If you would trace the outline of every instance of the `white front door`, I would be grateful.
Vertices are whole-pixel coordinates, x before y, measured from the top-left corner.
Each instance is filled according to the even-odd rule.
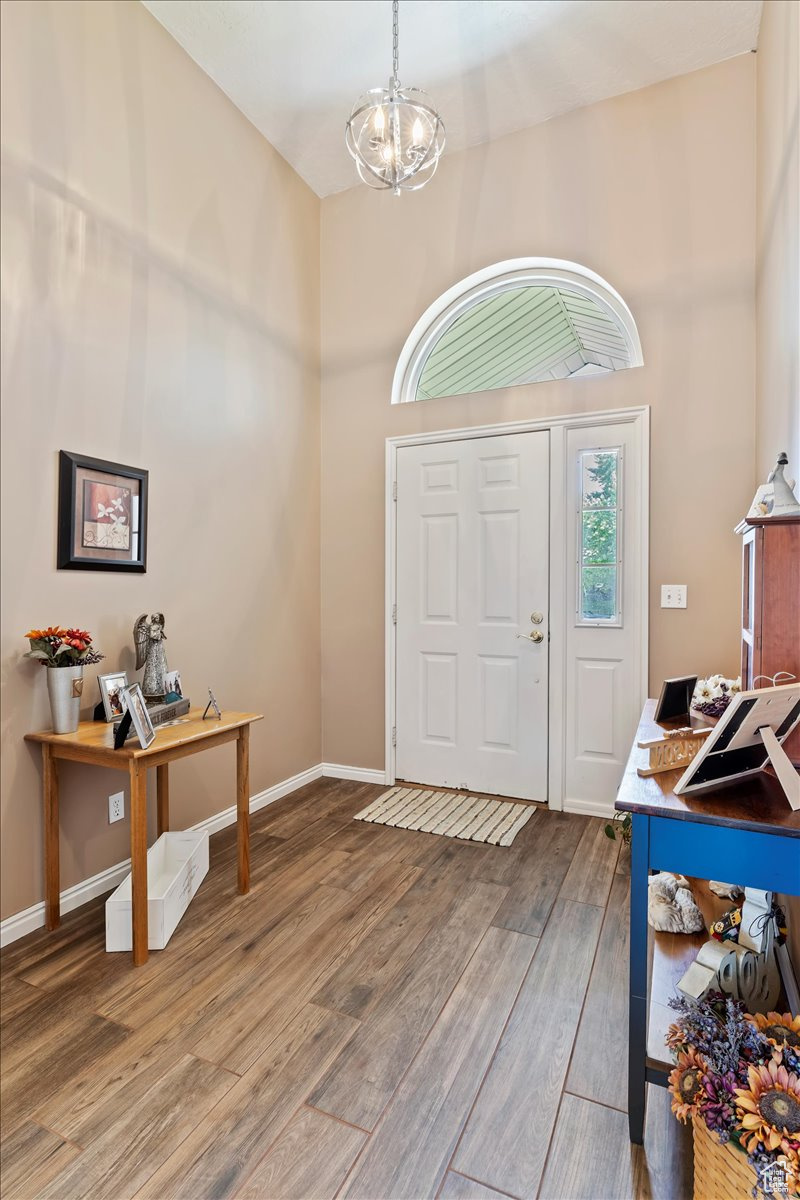
[[[399,448],[397,457],[396,776],[406,781],[547,801],[548,689],[549,434],[547,430]]]

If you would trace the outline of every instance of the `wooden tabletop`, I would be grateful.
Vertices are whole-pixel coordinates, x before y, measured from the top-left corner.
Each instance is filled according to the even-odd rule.
[[[638,776],[637,767],[647,767],[649,759],[648,751],[638,747],[637,742],[651,740],[660,733],[686,725],[686,721],[672,721],[656,724],[653,719],[656,699],[649,699],[645,705],[637,734],[615,804],[617,810],[715,825],[734,827],[800,838],[800,812],[792,810],[780,785],[773,775],[764,771],[741,780],[691,795],[675,795],[674,788],[685,768],[645,777]],[[696,729],[713,724],[698,714],[692,714],[691,723]]]
[[[57,755],[59,750],[66,752],[65,757],[72,750],[99,760],[108,759],[109,753],[116,759],[146,758],[174,750],[189,743],[202,740],[225,731],[231,731],[263,719],[263,714],[229,711],[223,711],[220,720],[213,716],[202,719],[203,708],[193,708],[174,723],[156,727],[154,741],[144,750],[135,735],[118,750],[114,750],[114,735],[112,723],[103,721],[81,722],[74,733],[56,734],[50,730],[25,734],[25,740],[50,744]]]

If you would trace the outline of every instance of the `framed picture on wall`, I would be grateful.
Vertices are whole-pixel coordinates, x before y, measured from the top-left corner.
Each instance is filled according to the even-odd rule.
[[[145,572],[146,563],[148,471],[61,450],[59,454],[59,498],[57,568],[68,569]]]

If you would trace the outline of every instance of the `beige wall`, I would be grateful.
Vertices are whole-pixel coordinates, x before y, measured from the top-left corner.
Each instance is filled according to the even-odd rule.
[[[647,404],[652,406],[651,592],[651,688],[664,677],[690,671],[737,671],[741,547],[731,531],[752,497],[754,413],[754,57],[746,56],[569,114],[548,123],[444,158],[435,182],[420,193],[395,197],[358,187],[322,202],[322,574],[324,759],[375,768],[384,765],[383,573],[384,569],[384,438],[391,435],[570,412]],[[646,366],[604,378],[575,380],[389,408],[392,374],[405,338],[424,309],[455,281],[495,261],[536,254],[584,263],[610,281],[629,304],[638,323]],[[661,582],[688,583],[689,608],[662,612],[656,603]]]
[[[794,478],[800,477],[800,4],[795,0],[765,0],[759,36],[757,60],[757,204],[757,284],[756,295],[757,355],[756,386],[757,408],[757,474],[762,481],[782,449],[790,456],[790,471]]]
[[[41,899],[40,758],[22,734],[50,723],[44,673],[21,655],[29,625],[63,621],[89,628],[108,657],[99,669],[131,668],[130,631],[139,612],[163,609],[167,616],[168,658],[198,702],[210,683],[226,707],[264,711],[267,719],[253,730],[251,783],[253,793],[320,761],[319,524],[319,200],[141,5],[130,0],[49,3],[8,1],[2,5],[3,303],[2,916]],[[145,467],[150,471],[149,563],[144,576],[55,571],[57,451],[62,448]],[[64,887],[119,861],[128,854],[128,822],[108,827],[106,797],[123,783],[121,774],[67,767],[63,773],[62,863]],[[234,755],[227,747],[173,767],[174,820],[179,827],[195,822],[233,803]],[[89,668],[85,711],[96,702],[96,668]]]
[[[322,202],[323,429],[319,430],[320,204],[304,184],[140,5],[127,1],[4,2],[3,7],[3,596],[2,917],[42,898],[39,757],[21,741],[24,731],[49,723],[44,674],[20,656],[27,626],[56,620],[90,627],[108,657],[100,669],[131,668],[130,626],[143,610],[166,610],[169,658],[197,699],[211,682],[225,704],[266,712],[253,738],[252,792],[321,760],[371,767],[383,764],[383,476],[386,435],[645,403],[653,406],[651,679],[686,670],[736,670],[739,548],[730,531],[753,491],[754,60],[748,55],[445,158],[434,186],[399,199],[357,188]],[[388,406],[393,370],[407,333],[427,304],[464,275],[500,259],[537,254],[578,260],[604,275],[628,300],[639,325],[647,365],[607,379],[581,380],[398,408]],[[54,571],[57,449],[63,448],[148,467],[151,473],[149,570],[143,577]],[[63,887],[125,858],[129,824],[107,825],[106,798],[123,776],[70,768],[63,773]],[[179,826],[200,820],[232,802],[232,761],[225,749],[174,769],[173,808]],[[690,609],[666,614],[654,605],[658,583],[688,582]],[[325,654],[320,660],[320,448],[322,463],[322,612]],[[94,667],[88,671],[87,710],[94,699]],[[326,741],[321,749],[320,664]]]

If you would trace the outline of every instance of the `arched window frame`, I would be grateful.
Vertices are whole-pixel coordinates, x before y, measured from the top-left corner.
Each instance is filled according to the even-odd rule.
[[[521,258],[494,264],[463,279],[438,298],[417,321],[402,350],[394,374],[391,404],[418,402],[417,389],[427,359],[439,340],[455,321],[476,304],[510,289],[527,285],[565,287],[593,301],[608,314],[624,337],[630,360],[629,367],[643,366],[642,348],[635,321],[625,301],[606,280],[582,265],[564,260],[545,258]]]

